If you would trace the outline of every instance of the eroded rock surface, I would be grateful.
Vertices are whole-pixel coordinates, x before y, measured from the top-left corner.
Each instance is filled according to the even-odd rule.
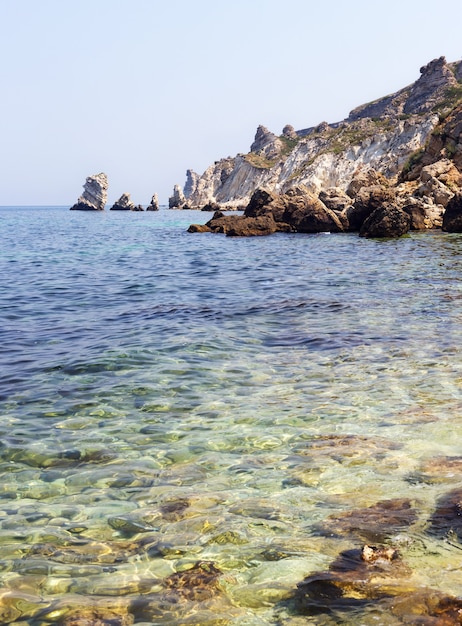
[[[129,193],[123,193],[119,199],[114,203],[110,210],[127,211],[142,211],[143,207],[140,205],[135,205],[131,199]]]
[[[87,177],[84,187],[84,193],[78,198],[77,203],[72,206],[71,210],[99,211],[104,210],[107,201],[108,181],[106,174],[102,173]]]

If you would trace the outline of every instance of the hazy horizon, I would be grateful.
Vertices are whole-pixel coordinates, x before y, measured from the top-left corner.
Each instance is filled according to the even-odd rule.
[[[330,0],[312,7],[304,0],[252,0],[218,3],[211,0],[172,0],[166,5],[156,0],[80,0],[77,4],[53,0],[1,0],[0,11],[4,32],[0,45],[3,59],[2,137],[0,206],[72,205],[81,193],[86,177],[102,171],[109,175],[109,205],[126,191],[135,203],[148,204],[154,192],[165,205],[175,184],[184,185],[188,167],[201,174],[214,161],[248,151],[259,123],[279,135],[287,123],[299,130],[326,121],[332,123],[344,119],[354,107],[401,89],[419,78],[419,67],[442,55],[451,63],[462,58],[458,29],[462,12],[460,0],[450,0],[439,14],[430,0],[388,3],[374,8],[364,0],[346,3]]]

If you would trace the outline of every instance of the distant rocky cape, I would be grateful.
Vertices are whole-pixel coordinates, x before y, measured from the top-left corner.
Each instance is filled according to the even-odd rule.
[[[189,230],[219,232],[231,235],[268,234],[282,230],[291,232],[356,231],[366,237],[399,236],[413,229],[442,228],[449,231],[462,232],[462,61],[450,64],[441,56],[422,67],[417,81],[395,93],[355,108],[344,121],[333,123],[323,122],[314,127],[298,130],[287,124],[279,137],[260,125],[249,153],[218,160],[201,175],[189,170],[183,190],[177,184],[168,204],[170,208],[186,209],[190,208],[215,211],[214,217],[205,225],[193,225]],[[242,209],[243,215],[224,215],[221,210]]]

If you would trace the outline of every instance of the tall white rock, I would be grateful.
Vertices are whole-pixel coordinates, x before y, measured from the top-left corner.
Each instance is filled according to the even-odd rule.
[[[77,203],[72,206],[70,210],[93,210],[100,211],[104,210],[107,199],[108,181],[106,173],[101,173],[87,177],[84,187],[84,193],[78,198]]]

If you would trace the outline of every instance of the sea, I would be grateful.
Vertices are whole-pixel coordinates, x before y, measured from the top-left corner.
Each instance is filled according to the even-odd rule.
[[[354,234],[278,234],[268,237],[234,238],[208,233],[187,233],[190,223],[206,223],[210,213],[162,208],[157,212],[77,212],[64,207],[0,207],[0,623],[18,626],[236,625],[247,626],[325,624],[419,624],[462,596],[462,529],[458,518],[462,504],[462,236],[439,231],[415,232],[396,240],[363,239]],[[393,550],[357,582],[354,559],[343,570],[334,565],[348,554],[358,554],[366,546]]]

